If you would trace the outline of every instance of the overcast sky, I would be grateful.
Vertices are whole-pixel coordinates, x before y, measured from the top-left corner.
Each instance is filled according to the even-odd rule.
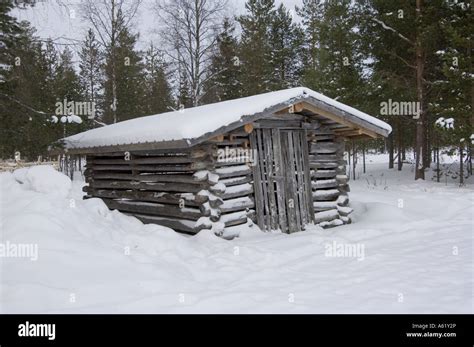
[[[20,19],[29,21],[37,30],[38,36],[45,38],[50,37],[54,38],[63,37],[82,40],[89,24],[82,20],[79,14],[78,7],[80,0],[43,0],[43,2],[38,2],[33,8],[29,8],[25,10],[15,10],[14,15]],[[143,0],[140,12],[137,16],[135,23],[136,30],[140,31],[140,37],[139,48],[142,48],[152,41],[157,41],[157,36],[153,33],[157,26],[156,17],[151,9],[154,0]],[[245,0],[229,0],[228,16],[232,16],[245,12]],[[276,0],[276,4],[283,3],[294,15],[294,6],[300,4],[302,0]]]

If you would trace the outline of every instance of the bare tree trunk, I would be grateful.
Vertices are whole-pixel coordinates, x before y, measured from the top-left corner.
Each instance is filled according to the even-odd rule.
[[[356,177],[356,172],[355,174],[356,166],[356,149],[355,142],[356,141],[352,140],[352,144],[353,158],[353,178],[355,181]]]
[[[460,185],[463,185],[464,183],[464,171],[463,164],[464,166],[463,159],[463,143],[461,142],[459,146],[460,166]]]
[[[397,122],[397,151],[398,155],[397,166],[398,171],[401,171],[402,169],[403,162],[402,159],[402,136],[400,120],[398,117]]]
[[[425,129],[424,94],[423,80],[424,64],[424,54],[421,42],[421,34],[420,30],[421,22],[422,0],[416,0],[417,35],[415,44],[416,64],[416,86],[417,100],[420,106],[420,112],[416,124],[415,156],[415,179],[425,179],[424,164],[424,154],[423,150],[425,146]]]
[[[437,182],[440,182],[440,164],[439,147],[439,143],[435,151],[436,155],[437,171]]]
[[[392,133],[388,136],[387,140],[389,155],[389,169],[393,169],[394,167],[394,146],[393,133]]]
[[[365,158],[366,150],[366,143],[364,143],[362,147],[362,151],[363,165],[363,172],[365,175],[366,171],[366,162]]]

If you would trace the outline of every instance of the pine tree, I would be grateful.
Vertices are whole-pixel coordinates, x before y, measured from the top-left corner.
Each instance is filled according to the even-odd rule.
[[[123,29],[118,36],[116,45],[113,56],[110,49],[106,55],[105,62],[104,103],[103,107],[104,111],[104,122],[113,124],[115,115],[117,121],[121,121],[145,115],[144,98],[144,66],[140,55],[135,49],[135,45],[137,40],[137,36],[130,33],[127,29]],[[112,97],[116,94],[116,100]],[[116,89],[114,94],[114,86]]]
[[[273,71],[270,63],[272,48],[270,44],[270,32],[275,14],[275,7],[274,0],[248,0],[245,6],[248,13],[237,18],[240,24],[242,32],[241,37],[241,47],[240,60],[242,63],[242,72],[243,96],[254,95],[271,90],[271,82]]]
[[[202,103],[209,103],[234,99],[241,97],[242,93],[241,72],[241,62],[238,56],[239,52],[238,40],[234,35],[235,27],[229,18],[225,18],[223,24],[222,32],[217,36],[217,47],[211,59],[211,63],[209,75],[205,85],[204,97],[202,99]]]
[[[145,86],[146,90],[145,95],[145,110],[146,114],[157,114],[169,111],[170,107],[173,105],[171,88],[167,79],[167,65],[164,60],[163,53],[158,50],[151,44],[146,52],[145,59],[145,71],[146,69]]]
[[[297,10],[302,15],[305,34],[305,48],[304,61],[308,64],[303,76],[303,83],[309,87],[338,100],[358,107],[361,101],[360,92],[364,85],[362,75],[361,56],[358,44],[358,39],[355,29],[357,24],[355,18],[354,9],[348,1],[329,1],[321,5],[321,1],[304,1],[302,7]]]
[[[80,71],[79,76],[81,85],[83,92],[83,99],[96,105],[95,108],[95,112],[94,116],[100,120],[102,116],[102,111],[98,108],[99,104],[102,104],[102,99],[103,71],[103,52],[101,52],[99,44],[92,29],[89,29],[83,42],[79,56],[80,61],[79,64]]]
[[[271,78],[271,90],[285,89],[299,85],[302,67],[302,58],[303,50],[302,48],[303,34],[302,30],[295,24],[288,10],[281,4],[274,13],[270,29],[269,37],[271,50],[269,63],[273,72]]]

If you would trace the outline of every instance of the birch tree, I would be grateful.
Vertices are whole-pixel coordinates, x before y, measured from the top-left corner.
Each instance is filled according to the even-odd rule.
[[[203,94],[203,88],[206,80],[213,76],[208,73],[213,50],[215,46],[227,0],[156,0],[154,8],[161,25],[158,29],[163,43],[167,48],[166,53],[176,69],[180,67],[189,85],[191,101],[193,106],[199,105]]]
[[[82,12],[84,19],[88,20],[92,26],[100,42],[105,50],[107,58],[111,61],[111,70],[112,102],[109,106],[112,113],[113,123],[117,123],[117,52],[119,36],[124,31],[130,29],[132,22],[136,15],[142,0],[127,1],[125,0],[84,0],[82,4]]]

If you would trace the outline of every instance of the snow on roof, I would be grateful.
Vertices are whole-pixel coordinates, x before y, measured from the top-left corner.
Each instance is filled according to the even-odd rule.
[[[227,101],[149,116],[141,117],[94,129],[65,138],[64,142],[66,149],[74,149],[157,142],[177,140],[189,140],[197,138],[225,126],[241,121],[243,116],[250,116],[262,112],[276,105],[285,103],[289,105],[299,99],[313,98],[341,111],[345,112],[361,121],[369,123],[387,133],[391,132],[391,127],[386,123],[360,111],[307,88],[298,87]]]

